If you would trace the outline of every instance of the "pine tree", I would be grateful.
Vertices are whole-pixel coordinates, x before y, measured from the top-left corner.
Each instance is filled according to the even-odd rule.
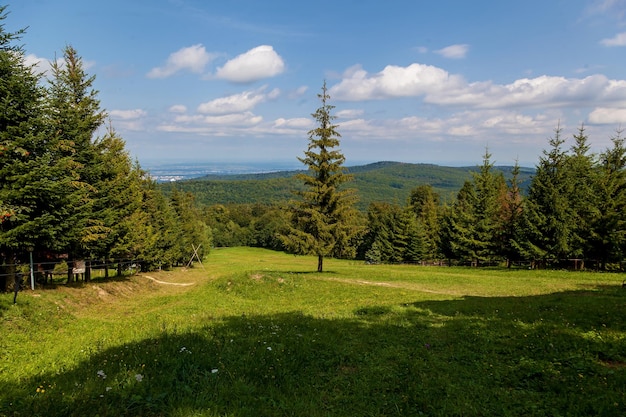
[[[14,265],[19,257],[27,253],[29,247],[40,248],[53,242],[55,237],[54,216],[49,212],[50,202],[49,190],[55,188],[54,175],[45,138],[42,133],[43,113],[42,103],[43,91],[38,85],[40,78],[26,63],[22,47],[16,44],[24,33],[24,29],[11,33],[5,31],[3,22],[7,17],[6,6],[0,6],[0,264]],[[0,271],[0,291],[7,289],[6,274],[12,275],[14,271]]]
[[[601,154],[599,168],[597,185],[598,199],[598,215],[592,226],[592,232],[588,242],[590,249],[589,256],[600,261],[600,268],[605,270],[608,262],[621,262],[626,252],[626,146],[619,130],[612,140],[613,146]]]
[[[450,260],[458,260],[466,262],[475,262],[476,258],[475,247],[475,235],[476,215],[475,211],[476,205],[476,191],[471,181],[465,181],[456,198],[452,205],[444,208],[444,212],[441,233],[441,249],[444,255]]]
[[[496,236],[499,225],[498,222],[498,216],[501,208],[500,203],[500,197],[505,191],[505,183],[502,173],[496,174],[493,170],[493,164],[490,159],[491,155],[486,149],[483,159],[483,163],[479,168],[479,172],[474,175],[473,182],[475,190],[475,206],[474,211],[475,215],[474,232],[472,247],[476,263],[490,261],[497,255],[497,243]]]
[[[423,237],[423,242],[421,246],[422,256],[431,260],[437,260],[440,256],[440,225],[441,215],[440,198],[431,185],[429,184],[415,187],[411,192],[408,203],[410,210],[414,212],[419,225],[420,233]]]
[[[333,124],[334,116],[330,113],[334,107],[328,103],[329,97],[325,81],[321,92],[318,96],[322,104],[312,115],[318,126],[310,131],[308,148],[304,157],[298,159],[308,167],[308,172],[298,174],[297,178],[305,184],[305,190],[297,193],[302,199],[293,209],[293,224],[288,234],[283,236],[283,242],[288,251],[298,254],[309,254],[316,255],[318,259],[317,272],[323,272],[323,260],[325,256],[346,257],[353,256],[355,251],[352,239],[359,231],[356,221],[357,213],[353,207],[356,199],[353,190],[341,188],[342,185],[353,178],[344,172],[345,157],[338,148],[340,141],[337,126]]]
[[[525,246],[525,235],[523,227],[524,201],[519,180],[520,168],[517,160],[512,170],[512,176],[504,193],[500,197],[499,225],[497,235],[498,248],[497,252],[507,260],[507,266],[510,267],[512,261],[519,261],[526,257]]]
[[[102,232],[102,224],[94,214],[94,206],[98,191],[96,187],[102,168],[99,164],[94,135],[104,121],[105,113],[100,108],[97,91],[93,89],[94,76],[88,76],[85,71],[82,60],[73,47],[68,46],[64,49],[63,64],[55,61],[51,63],[51,76],[49,80],[47,126],[50,143],[54,146],[54,159],[65,167],[66,190],[67,200],[64,204],[63,213],[58,217],[62,224],[62,233],[58,236],[59,244],[73,256],[86,256],[93,250],[90,246]],[[70,273],[67,280],[73,280]]]
[[[578,258],[586,258],[593,248],[589,245],[592,233],[592,227],[599,215],[597,185],[598,185],[596,156],[589,153],[590,148],[584,126],[582,124],[574,138],[575,142],[571,149],[571,153],[565,166],[568,185],[567,194],[572,217],[572,228],[570,256]]]
[[[546,261],[552,261],[566,259],[572,251],[573,218],[570,206],[568,194],[571,189],[566,172],[565,166],[568,160],[568,156],[562,147],[565,141],[561,136],[561,128],[557,127],[553,138],[549,140],[551,148],[543,152],[529,188],[527,202],[528,202],[525,219],[525,225],[529,237],[528,244],[529,253]]]

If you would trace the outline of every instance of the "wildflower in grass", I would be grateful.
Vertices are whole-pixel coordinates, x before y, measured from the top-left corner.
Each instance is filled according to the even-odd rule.
[[[137,374],[136,373],[135,378],[138,382],[141,382],[143,379],[144,378],[143,375],[139,374]]]
[[[211,373],[214,374],[218,373],[218,369],[213,369],[212,368]]]
[[[107,386],[105,390],[106,390],[107,393],[109,391],[112,390],[112,387]]]
[[[272,351],[272,348],[268,346],[267,349],[268,351]]]
[[[99,370],[97,373],[98,377],[103,378],[101,379],[106,379],[107,376],[106,375],[104,371],[103,370]]]

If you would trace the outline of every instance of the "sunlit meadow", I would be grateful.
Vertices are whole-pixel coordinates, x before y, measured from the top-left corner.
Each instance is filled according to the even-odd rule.
[[[626,328],[623,317],[626,305],[626,288],[622,288],[623,275],[582,272],[369,265],[354,261],[326,260],[324,273],[315,273],[316,259],[251,248],[217,249],[193,268],[159,272],[20,293],[15,306],[11,294],[0,295],[0,416],[110,416],[129,415],[160,416],[297,416],[603,415],[626,415]]]

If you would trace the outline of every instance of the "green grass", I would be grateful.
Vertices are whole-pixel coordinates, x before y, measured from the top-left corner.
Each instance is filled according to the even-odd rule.
[[[326,273],[315,273],[316,259],[251,248],[214,249],[201,268],[146,274],[157,281],[189,285],[165,285],[143,276],[21,293],[14,307],[11,294],[0,295],[0,416],[142,415],[149,416],[473,416],[486,415],[613,416],[626,414],[626,289],[621,289],[622,275],[580,272],[477,269],[368,265],[351,261],[325,260]]]

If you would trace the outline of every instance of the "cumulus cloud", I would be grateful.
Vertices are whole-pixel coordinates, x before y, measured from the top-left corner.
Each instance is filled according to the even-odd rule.
[[[140,118],[146,116],[147,112],[141,109],[131,109],[127,110],[112,110],[108,113],[113,119],[126,120],[131,120]]]
[[[199,105],[197,111],[203,114],[224,114],[237,113],[252,110],[256,105],[269,99],[273,99],[277,97],[279,93],[279,89],[273,89],[268,93],[264,93],[265,87],[260,88],[260,89],[252,91],[245,91],[241,93],[219,98],[203,103]]]
[[[482,82],[472,83],[459,90],[449,90],[430,95],[424,98],[426,102],[438,104],[474,106],[480,108],[494,108],[513,107],[560,106],[564,107],[575,106],[592,102],[609,102],[626,99],[626,81],[609,80],[604,75],[593,75],[581,79],[549,76],[544,75],[532,79],[527,78],[516,80],[512,83],[504,85],[494,84],[490,82]]]
[[[200,44],[185,47],[169,55],[169,56],[164,66],[154,68],[146,74],[148,78],[166,78],[173,75],[179,71],[186,70],[199,74],[203,72],[208,63],[215,58],[215,55],[207,52],[204,46]]]
[[[184,105],[173,105],[167,110],[172,113],[184,113],[187,111],[187,107]]]
[[[47,59],[39,57],[33,54],[29,54],[24,56],[24,62],[26,66],[33,67],[35,73],[39,73],[46,74],[51,68],[51,63]],[[62,63],[62,59],[57,59],[57,62],[60,66]]]
[[[116,110],[112,110],[108,112],[110,117],[114,120],[116,126],[123,130],[138,131],[144,130],[143,122],[148,113],[141,109],[130,109],[122,110],[118,109]]]
[[[369,74],[359,66],[352,67],[344,72],[342,80],[329,89],[329,94],[336,99],[346,101],[361,101],[405,97],[422,97],[425,103],[449,106],[463,106],[486,109],[497,108],[540,107],[571,107],[583,105],[622,102],[626,102],[626,80],[611,80],[603,75],[593,75],[583,78],[572,78],[549,76],[545,75],[533,78],[522,78],[507,84],[496,84],[490,81],[483,81],[468,83],[459,75],[455,75],[437,67],[415,63],[406,67],[388,66],[378,73]]]
[[[208,134],[223,136],[236,133],[249,128],[262,122],[263,118],[250,112],[219,115],[182,115],[175,117],[172,122],[162,124],[156,127],[158,131],[189,133]]]
[[[626,32],[621,32],[623,33],[616,34],[613,38],[609,38],[601,40],[600,43],[601,44],[608,47],[622,46],[626,46]]]
[[[600,107],[595,109],[590,113],[588,118],[590,123],[595,124],[626,125],[626,108],[612,108]]]
[[[365,112],[361,109],[346,109],[339,111],[335,115],[339,118],[354,118],[359,117]]]
[[[274,120],[274,126],[278,128],[293,128],[300,129],[298,128],[304,129],[308,129],[313,128],[314,124],[312,120],[307,118],[294,118],[290,119],[281,118]]]
[[[455,45],[451,45],[441,49],[434,51],[436,53],[446,58],[455,59],[460,59],[465,58],[469,50],[469,45],[465,44],[457,44]]]
[[[273,77],[280,74],[284,71],[285,67],[283,59],[274,50],[272,46],[266,45],[261,45],[246,52],[226,62],[225,65],[217,69],[216,76],[218,78],[239,83],[247,83],[267,78]]]
[[[382,71],[376,74],[370,75],[359,66],[353,66],[344,73],[342,81],[329,89],[330,96],[336,99],[354,101],[386,98],[419,96],[445,89],[457,89],[466,84],[460,76],[450,74],[445,70],[432,66],[415,63],[405,67],[390,65],[385,67]]]

